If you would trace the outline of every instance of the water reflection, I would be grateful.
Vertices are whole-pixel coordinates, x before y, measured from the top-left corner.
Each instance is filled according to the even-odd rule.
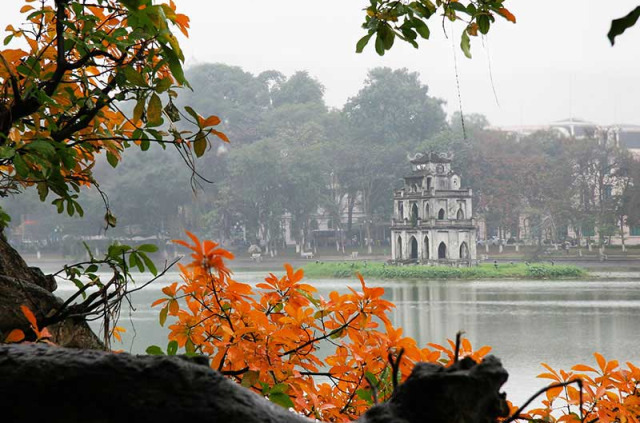
[[[567,369],[580,362],[593,363],[592,353],[597,350],[607,357],[625,361],[640,362],[640,326],[637,321],[640,316],[640,282],[564,282],[542,281],[492,282],[430,282],[386,284],[389,299],[395,302],[394,322],[399,325],[423,345],[429,342],[443,342],[447,338],[453,338],[458,330],[463,330],[475,346],[492,345],[494,354],[500,357],[511,375],[507,388],[510,398],[520,402],[536,389],[544,385],[544,381],[534,378],[543,370],[538,363],[545,362],[556,368],[561,367]]]

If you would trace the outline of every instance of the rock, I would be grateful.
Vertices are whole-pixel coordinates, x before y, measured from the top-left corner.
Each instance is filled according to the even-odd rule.
[[[13,248],[5,241],[3,236],[0,233],[0,275],[31,283],[36,285],[50,292],[57,290],[57,285],[54,277],[50,275],[45,275],[38,267],[29,267],[17,251]]]
[[[405,383],[397,388],[389,402],[373,407],[359,420],[363,423],[420,423],[424,422],[435,423],[491,423],[496,421],[498,417],[507,417],[509,412],[505,394],[499,391],[508,378],[508,373],[502,366],[500,360],[493,356],[487,356],[481,364],[476,364],[471,358],[466,358],[447,368],[438,365],[426,363],[418,363]]]
[[[34,314],[39,323],[41,329],[46,318],[62,306],[63,301],[52,293],[57,287],[54,277],[50,275],[44,275],[40,269],[28,266],[16,250],[11,247],[0,234],[0,343],[12,329],[20,329],[28,335],[31,327],[20,309],[21,304],[27,306]],[[55,322],[47,327],[53,336],[52,341],[59,345],[77,348],[103,349],[104,346],[98,337],[93,333],[84,319],[80,318],[68,318],[60,322]]]
[[[124,353],[118,354],[92,350],[82,350],[36,345],[0,345],[0,401],[9,407],[2,407],[2,421],[13,422],[23,421],[102,423],[140,422],[257,423],[309,423],[309,420],[291,412],[232,382],[210,368],[207,361],[192,361],[173,356],[135,356]]]
[[[92,350],[79,350],[33,345],[0,345],[0,398],[5,406],[1,410],[3,421],[31,421],[101,423],[139,422],[258,423],[311,423],[308,419],[286,410],[231,381],[209,367],[206,359],[187,359],[176,356],[134,356],[126,353],[118,354]],[[399,386],[389,402],[372,407],[358,422],[367,423],[491,423],[508,413],[504,395],[498,391],[509,376],[495,357],[488,357],[479,366],[467,358],[449,368],[423,363],[417,365],[405,383]]]

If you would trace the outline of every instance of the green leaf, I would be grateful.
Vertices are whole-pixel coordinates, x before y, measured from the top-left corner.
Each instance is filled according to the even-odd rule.
[[[49,158],[55,155],[56,151],[55,147],[48,142],[41,140],[37,140],[26,145],[25,148],[26,149],[35,151],[41,155],[42,157]]]
[[[203,132],[201,130],[196,136],[194,144],[194,152],[197,158],[203,156],[206,150],[208,143],[207,139]]]
[[[84,272],[85,274],[90,273],[94,273],[99,270],[99,266],[95,264],[92,264],[86,268]]]
[[[379,33],[381,34],[384,47],[385,50],[390,50],[392,47],[394,43],[395,37],[395,33],[391,28],[391,27],[387,25],[384,25],[380,28]]]
[[[371,390],[367,389],[360,389],[356,391],[356,395],[360,398],[368,402],[369,403],[373,403],[373,399]]]
[[[185,111],[190,114],[193,118],[195,122],[196,125],[200,126],[200,119],[199,115],[195,112],[193,108],[189,106],[185,106]]]
[[[85,285],[78,279],[74,278],[72,279],[71,279],[74,284],[79,290],[83,289]],[[86,297],[86,292],[84,292],[82,294],[84,300]]]
[[[104,218],[106,223],[108,227],[115,227],[117,223],[117,218],[109,211],[107,211]]]
[[[379,384],[379,382],[377,378],[374,374],[369,371],[366,371],[365,373],[365,377],[369,382],[372,386],[376,386],[376,388]]]
[[[189,338],[188,338],[185,344],[185,349],[187,354],[194,354],[195,352],[195,347],[191,339]]]
[[[136,122],[142,119],[144,114],[145,106],[145,98],[142,97],[138,99],[138,100],[135,107],[134,106],[133,116],[133,120]],[[135,133],[133,135],[134,138],[138,138]]]
[[[148,85],[141,73],[137,71],[130,66],[126,66],[124,70],[124,74],[127,80],[134,85],[142,87],[148,87]]]
[[[418,18],[414,18],[411,22],[413,23],[413,26],[421,37],[425,39],[428,39],[430,35],[430,31],[428,27],[422,20]]]
[[[611,43],[611,45],[615,45],[615,38],[625,32],[629,28],[635,25],[637,21],[640,17],[640,6],[638,6],[625,16],[621,18],[613,20],[611,23],[611,27],[607,35],[607,36]]]
[[[488,15],[486,14],[480,14],[482,15],[478,15],[476,21],[477,21],[480,32],[485,35],[489,32],[490,26],[490,19]]]
[[[118,165],[118,159],[115,155],[110,152],[107,152],[106,155],[107,160],[110,165],[114,168]]]
[[[7,146],[1,146],[0,149],[0,159],[11,159],[15,154],[15,149]]]
[[[381,56],[383,56],[385,52],[384,47],[384,43],[381,36],[380,32],[378,32],[376,38],[375,45],[375,49],[377,53]]]
[[[167,318],[168,312],[168,305],[167,305],[161,309],[159,317],[159,322],[161,326],[164,326],[165,323]]]
[[[76,211],[80,217],[83,217],[84,213],[84,211],[79,202],[74,202],[74,206]]]
[[[37,184],[37,191],[39,195],[40,200],[43,201],[45,200],[48,194],[49,190],[48,185],[44,182],[40,182],[38,183]]]
[[[184,71],[182,65],[178,56],[168,45],[164,45],[162,50],[169,66],[171,72],[174,77],[179,84],[188,86],[188,83],[184,75]]]
[[[152,355],[165,355],[161,348],[159,346],[153,345],[151,346],[150,346],[145,350],[147,354]]]
[[[342,329],[335,332],[331,335],[330,336],[331,339],[337,339],[341,337],[343,332],[343,329]]]
[[[367,44],[374,33],[372,32],[363,37],[357,42],[356,47],[356,53],[361,53],[364,49]]]
[[[148,110],[148,121],[151,126],[158,126],[162,124],[162,119],[161,115],[162,111],[162,103],[160,97],[154,93],[151,98],[149,102]]]
[[[178,342],[174,340],[173,340],[169,342],[167,348],[167,355],[176,355],[178,348]]]
[[[139,246],[138,245],[137,250],[147,253],[154,253],[158,251],[158,247],[154,244],[143,244]]]
[[[282,392],[271,392],[268,397],[270,401],[276,404],[281,406],[286,409],[294,407],[294,404],[290,397],[286,393]]]
[[[155,276],[158,274],[157,269],[153,261],[144,253],[139,253],[139,256],[142,260],[150,272],[151,273]]]
[[[286,392],[288,389],[289,388],[287,384],[281,383],[279,383],[271,387],[269,392],[274,393]]]
[[[140,256],[136,253],[132,252],[129,257],[129,266],[132,267],[137,267],[138,271],[143,272],[144,272],[144,266],[143,261]]]
[[[467,58],[471,58],[470,45],[470,39],[468,34],[467,33],[466,29],[465,29],[462,34],[461,41],[460,45],[463,52]]]
[[[449,8],[459,12],[468,13],[467,9],[463,4],[456,1],[453,1],[449,3]]]
[[[23,178],[27,176],[29,172],[29,168],[24,160],[20,154],[16,154],[13,159],[13,164],[17,175]]]
[[[166,91],[171,87],[172,83],[171,78],[167,78],[160,79],[157,83],[155,89],[157,93],[162,93]]]
[[[259,379],[260,374],[259,371],[249,370],[244,374],[240,385],[246,388],[249,388],[256,384]]]

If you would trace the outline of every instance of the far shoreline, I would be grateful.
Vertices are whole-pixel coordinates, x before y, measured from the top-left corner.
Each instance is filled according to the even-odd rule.
[[[534,262],[536,263],[483,263],[475,266],[463,267],[415,265],[398,266],[376,261],[355,261],[329,262],[317,261],[303,266],[306,278],[343,278],[354,277],[359,273],[365,278],[372,278],[392,280],[423,279],[437,280],[448,279],[457,280],[498,279],[511,280],[528,279],[545,280],[584,279],[593,277],[587,270],[579,266],[571,265]]]
[[[311,258],[302,258],[296,254],[279,255],[274,257],[264,256],[258,261],[251,259],[246,253],[236,252],[235,259],[229,261],[228,265],[231,270],[237,272],[252,272],[279,273],[284,270],[284,264],[288,263],[296,269],[305,268],[305,275],[310,278],[336,278],[335,272],[329,272],[326,268],[322,271],[314,270],[313,265],[320,264],[325,265],[352,264],[359,267],[366,262],[368,266],[383,266],[389,258],[379,254],[370,255],[361,255],[357,260],[348,256],[319,254]],[[634,273],[633,279],[640,277],[640,256],[621,259],[598,260],[592,257],[555,257],[538,262],[531,262],[530,265],[557,266],[563,266],[568,265],[580,268],[584,272],[579,275],[570,277],[565,276],[561,279],[580,279],[598,280],[604,277],[615,279],[629,279],[630,275],[615,275],[616,273],[627,274]],[[70,264],[83,260],[77,257],[65,257],[60,254],[43,254],[39,257],[34,254],[27,254],[22,255],[29,265],[39,267],[46,273],[52,273],[62,269],[65,264]],[[479,265],[479,267],[492,267],[497,263],[499,269],[515,265],[524,265],[524,258],[492,256]],[[522,273],[510,276],[501,271],[502,275],[471,274],[455,279],[468,280],[476,279],[507,280],[514,280],[531,279],[531,276]],[[360,270],[364,277],[386,279],[421,279],[425,278],[434,279],[433,275],[399,276],[372,274],[364,270]],[[385,265],[390,268],[409,269],[419,267],[415,265],[397,266]],[[165,258],[156,253],[154,259],[159,266],[164,262]],[[440,267],[432,266],[431,269],[452,269],[444,266]],[[355,273],[349,273],[346,277],[355,277]],[[190,258],[184,257],[183,264]],[[601,274],[615,273],[611,276]],[[450,274],[446,279],[453,279]],[[543,276],[534,279],[545,279]]]

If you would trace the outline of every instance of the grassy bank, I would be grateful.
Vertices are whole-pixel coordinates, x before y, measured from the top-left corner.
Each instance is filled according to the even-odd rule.
[[[496,267],[492,264],[481,264],[477,266],[462,268],[430,266],[393,266],[377,262],[321,262],[304,265],[305,276],[312,278],[342,278],[354,276],[357,271],[365,277],[388,279],[490,279],[510,278],[531,279],[545,279],[574,278],[587,276],[587,272],[580,267],[569,265],[531,264],[527,265],[522,263],[512,264],[500,264]]]

